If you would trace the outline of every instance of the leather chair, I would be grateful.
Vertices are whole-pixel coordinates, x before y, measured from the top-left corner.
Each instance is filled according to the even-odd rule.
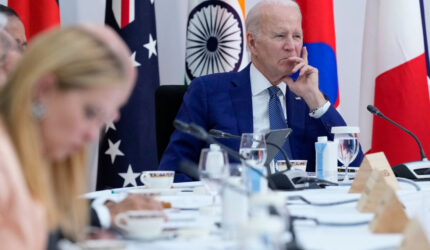
[[[174,130],[173,123],[183,99],[183,97],[187,89],[187,85],[162,85],[156,90],[155,97],[155,105],[156,127],[156,135],[158,158],[159,163],[165,149],[169,143],[170,137]]]

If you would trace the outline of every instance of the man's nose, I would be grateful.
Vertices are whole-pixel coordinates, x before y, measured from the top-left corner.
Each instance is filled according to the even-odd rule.
[[[294,41],[292,37],[291,36],[287,36],[284,41],[284,47],[283,45],[284,50],[294,50]]]

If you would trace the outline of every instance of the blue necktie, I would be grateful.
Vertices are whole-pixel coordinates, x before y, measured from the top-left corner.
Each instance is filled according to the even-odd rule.
[[[278,96],[278,92],[281,91],[277,86],[273,86],[268,88],[269,94],[270,94],[269,105],[269,112],[270,128],[271,130],[287,128],[287,124],[282,107],[281,103]],[[291,159],[292,155],[289,140],[287,140],[283,146],[283,148],[287,154],[290,159]],[[279,152],[275,157],[274,159],[275,163],[279,160],[284,160],[284,159],[283,155]]]

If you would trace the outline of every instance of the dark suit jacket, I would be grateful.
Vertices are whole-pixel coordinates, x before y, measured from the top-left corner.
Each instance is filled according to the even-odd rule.
[[[178,113],[176,119],[186,122],[193,122],[208,130],[217,129],[236,135],[253,132],[253,122],[252,99],[250,80],[250,64],[244,70],[237,72],[213,74],[197,78],[190,84]],[[287,88],[286,101],[288,124],[293,130],[290,139],[293,159],[308,160],[307,171],[315,171],[315,149],[314,144],[318,136],[326,136],[332,141],[331,127],[346,125],[343,119],[332,105],[320,119],[310,118],[309,113],[309,108],[302,98],[299,98]],[[204,142],[191,136],[176,130],[172,135],[160,163],[159,170],[178,170],[178,164],[183,159],[198,162],[201,149],[206,146]],[[232,139],[220,139],[221,142],[235,150],[239,151],[239,141]],[[190,181],[189,176],[176,172],[174,181]],[[361,161],[363,156],[361,152],[351,166],[357,166]]]

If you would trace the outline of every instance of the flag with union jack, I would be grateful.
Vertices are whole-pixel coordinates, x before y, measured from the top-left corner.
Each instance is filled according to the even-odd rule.
[[[101,140],[99,148],[99,159],[96,190],[111,188],[142,185],[138,178],[143,170],[157,170],[157,158],[155,132],[155,114],[154,101],[155,91],[159,85],[159,79],[157,45],[154,5],[154,0],[108,0],[106,6],[106,24],[114,28],[126,42],[132,52],[131,59],[138,72],[138,78],[134,89],[128,103],[120,110],[120,120],[115,123],[111,123],[107,125]]]

